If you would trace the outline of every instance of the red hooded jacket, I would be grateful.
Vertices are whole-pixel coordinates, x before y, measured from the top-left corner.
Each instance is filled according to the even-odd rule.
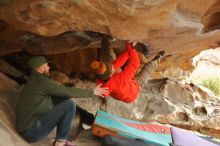
[[[129,103],[135,100],[138,94],[139,90],[139,86],[138,82],[134,79],[134,76],[140,64],[140,63],[137,52],[136,51],[131,45],[132,44],[128,43],[126,45],[126,50],[119,56],[116,59],[112,64],[116,70],[125,64],[125,63],[128,59],[128,63],[126,66],[121,72],[117,73],[114,74],[110,79],[105,82],[99,79],[97,81],[98,84],[102,83],[102,87],[108,87],[109,89],[109,93],[106,95],[103,96],[107,96],[109,95],[117,100],[123,101],[124,102]]]

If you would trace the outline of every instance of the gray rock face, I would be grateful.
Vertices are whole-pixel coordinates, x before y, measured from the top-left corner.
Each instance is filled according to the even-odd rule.
[[[17,102],[18,100],[18,96],[20,92],[20,88],[18,84],[4,75],[5,74],[0,73],[0,117],[1,115],[0,122],[0,134],[1,136],[0,141],[0,145],[15,146],[28,146],[29,144],[24,141],[19,135],[16,131],[15,124],[15,122],[16,114],[15,114]]]
[[[211,96],[207,93],[195,85],[191,83],[187,83],[183,80],[177,80],[164,78],[162,79],[154,80],[150,80],[142,90],[143,96],[137,99],[133,102],[129,104],[118,101],[110,97],[107,97],[106,100],[97,97],[83,98],[74,100],[78,105],[95,114],[96,110],[102,110],[125,118],[132,119],[145,122],[156,121],[161,123],[165,123],[187,128],[192,130],[196,130],[212,136],[218,136],[211,131],[217,131],[220,127],[219,117],[220,107],[220,101],[216,96]],[[78,83],[79,87],[83,85],[83,83]],[[93,86],[91,84],[87,86]]]

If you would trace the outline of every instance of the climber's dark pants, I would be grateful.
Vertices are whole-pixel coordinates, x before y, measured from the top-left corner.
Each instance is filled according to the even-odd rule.
[[[156,70],[157,66],[157,61],[152,61],[147,63],[142,67],[142,68],[140,72],[135,76],[135,79],[138,81],[140,88],[145,85],[147,81],[151,78],[151,74]]]

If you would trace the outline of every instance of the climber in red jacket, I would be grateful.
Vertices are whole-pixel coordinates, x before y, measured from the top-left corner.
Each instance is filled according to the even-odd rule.
[[[149,79],[152,72],[156,69],[157,65],[157,63],[162,56],[164,55],[164,51],[159,52],[159,54],[153,58],[150,62],[146,63],[142,69],[134,79],[134,77],[137,70],[140,64],[139,58],[135,48],[136,42],[132,42],[134,43],[128,41],[126,44],[126,50],[119,56],[114,60],[112,64],[108,64],[100,61],[93,61],[91,65],[92,70],[94,70],[94,71],[97,76],[97,84],[102,83],[102,87],[108,87],[109,89],[109,93],[104,95],[104,96],[108,96],[109,95],[115,99],[123,102],[130,103],[136,99],[138,95],[140,89],[145,82]],[[124,65],[128,60],[127,66],[126,64],[125,68],[121,71],[117,72],[118,69]]]

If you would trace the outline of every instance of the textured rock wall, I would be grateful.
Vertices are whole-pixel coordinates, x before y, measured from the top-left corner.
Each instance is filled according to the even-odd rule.
[[[4,74],[0,73],[0,117],[1,115],[0,122],[0,145],[15,146],[28,146],[29,144],[24,141],[19,135],[16,130],[15,126],[16,114],[15,114],[17,102],[18,100],[18,96],[20,92],[20,88],[18,84],[14,81],[6,77]]]
[[[160,50],[166,50],[166,59],[159,67],[158,71],[166,70],[170,67],[178,67],[185,70],[192,70],[191,62],[191,58],[201,51],[211,47],[219,46],[219,41],[220,35],[219,31],[215,31],[219,26],[218,22],[219,12],[219,0],[202,1],[198,0],[179,0],[175,1],[171,0],[142,0],[138,1],[132,0],[109,0],[105,1],[99,0],[69,0],[65,1],[59,0],[52,1],[46,0],[33,1],[22,0],[16,1],[8,0],[0,1],[0,45],[1,55],[3,55],[24,50],[32,54],[54,54],[66,52],[84,48],[95,48],[100,47],[100,38],[94,38],[84,33],[87,31],[111,35],[116,41],[112,41],[111,45],[118,48],[122,48],[117,41],[130,39],[140,41],[146,44],[149,48],[150,52],[148,57],[151,58],[154,54]]]
[[[76,103],[90,111],[94,113],[98,110],[101,109],[110,113],[123,117],[140,121],[148,122],[155,121],[162,123],[170,124],[192,130],[195,130],[208,135],[220,138],[218,133],[220,128],[219,118],[220,104],[219,99],[215,97],[210,95],[193,84],[189,84],[182,80],[176,81],[178,80],[168,79],[164,78],[164,79],[150,81],[145,87],[142,92],[143,96],[135,100],[133,103],[129,104],[117,101],[109,97],[105,101],[97,98],[79,99],[74,99]]]

